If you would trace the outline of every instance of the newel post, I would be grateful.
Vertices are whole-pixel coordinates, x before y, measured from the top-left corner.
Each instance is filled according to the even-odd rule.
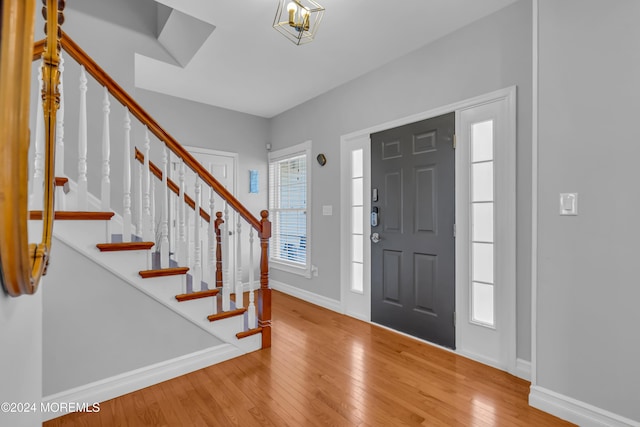
[[[260,214],[262,219],[260,220],[261,228],[259,235],[260,239],[261,252],[260,269],[260,287],[258,295],[258,326],[262,328],[262,349],[271,347],[271,290],[269,287],[269,240],[271,236],[271,223],[268,219],[268,211],[264,210]]]

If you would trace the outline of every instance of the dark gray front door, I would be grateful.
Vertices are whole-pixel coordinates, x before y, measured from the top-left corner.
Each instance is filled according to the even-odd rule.
[[[377,133],[371,135],[371,167],[372,209],[378,211],[378,226],[372,226],[371,261],[371,313],[372,321],[449,348],[455,348],[454,310],[455,306],[455,254],[454,231],[455,205],[455,160],[453,142],[455,114],[445,115]]]

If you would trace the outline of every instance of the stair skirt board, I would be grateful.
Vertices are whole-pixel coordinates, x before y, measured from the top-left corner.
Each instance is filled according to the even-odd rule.
[[[176,301],[175,296],[182,293],[184,285],[180,284],[181,278],[174,276],[159,277],[154,279],[152,283],[140,276],[134,266],[122,268],[121,264],[123,260],[129,259],[133,253],[111,252],[102,253],[95,247],[95,236],[91,236],[91,231],[100,235],[100,231],[94,231],[83,221],[75,223],[58,223],[54,229],[54,237],[75,251],[131,285],[138,290],[162,304],[218,339],[237,347],[243,354],[261,349],[261,335],[256,335],[241,340],[236,337],[236,333],[243,330],[244,324],[242,315],[217,321],[212,323],[206,317],[214,311],[209,312],[205,315],[193,315],[188,306],[197,307],[201,304],[206,303],[207,299],[199,299],[182,302]]]
[[[230,344],[220,344],[220,345],[131,371],[51,395],[42,397],[42,405],[53,409],[49,412],[42,412],[44,422],[67,414],[61,410],[72,401],[79,406],[85,405],[90,410],[94,404],[106,401],[162,382],[242,355],[243,351]]]

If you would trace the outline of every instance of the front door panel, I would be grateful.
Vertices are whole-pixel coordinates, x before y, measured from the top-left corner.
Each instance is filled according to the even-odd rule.
[[[378,233],[380,241],[371,240],[371,315],[372,321],[450,348],[455,348],[454,310],[455,306],[455,246],[454,241],[455,193],[455,179],[453,137],[456,116],[452,113],[377,133],[371,135],[371,186],[379,198],[370,205],[378,210],[378,225],[371,228],[371,233]]]

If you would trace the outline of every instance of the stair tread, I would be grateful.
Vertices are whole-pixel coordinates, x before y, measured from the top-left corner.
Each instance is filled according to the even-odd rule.
[[[207,319],[211,322],[235,316],[243,315],[247,310],[247,307],[242,307],[244,308],[240,308],[223,312],[207,316]]]
[[[189,267],[171,267],[173,268],[168,268],[151,270],[147,270],[139,271],[139,275],[144,278],[160,277],[176,275],[184,275],[189,271]]]
[[[57,187],[62,187],[63,193],[68,194],[70,190],[69,179],[65,177],[55,177],[54,180],[54,185]]]
[[[175,297],[179,302],[187,301],[197,299],[215,296],[221,291],[216,288],[216,289],[194,292],[186,294],[180,294]]]
[[[236,334],[236,337],[239,339],[245,338],[256,334],[261,333],[263,328],[259,326],[259,327],[254,328],[243,331]]]
[[[109,220],[116,214],[113,212],[84,211],[55,211],[54,216],[54,220]],[[43,216],[43,211],[39,210],[29,211],[29,220],[42,220]]]
[[[153,242],[117,242],[115,243],[105,243],[97,244],[96,247],[102,252],[119,251],[142,250],[148,250],[156,244]]]

